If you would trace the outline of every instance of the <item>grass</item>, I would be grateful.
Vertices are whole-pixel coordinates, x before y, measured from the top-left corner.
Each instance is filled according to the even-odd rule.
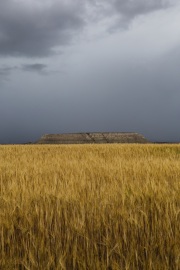
[[[132,270],[136,269],[143,270],[179,270],[180,264],[180,146],[176,145],[65,145],[61,146],[55,145],[28,145],[26,146],[0,146],[0,269],[5,270],[59,270],[63,269],[72,270],[84,269],[95,270]]]

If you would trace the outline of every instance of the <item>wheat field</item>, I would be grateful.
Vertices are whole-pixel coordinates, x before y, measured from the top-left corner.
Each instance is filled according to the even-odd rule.
[[[109,144],[103,145],[22,145],[0,146],[0,269],[5,270],[82,270],[135,270],[180,270],[180,152],[180,145],[126,145]]]

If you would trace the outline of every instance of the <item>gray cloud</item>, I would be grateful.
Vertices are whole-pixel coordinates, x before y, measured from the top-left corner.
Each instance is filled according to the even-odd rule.
[[[114,6],[116,10],[124,16],[125,16],[132,19],[133,18],[138,15],[143,14],[145,14],[151,12],[155,10],[163,9],[169,7],[172,3],[172,1],[168,0],[114,0]]]
[[[0,76],[5,76],[9,74],[11,70],[11,68],[9,67],[1,67],[0,70]]]
[[[0,79],[6,79],[7,81],[8,76],[14,71],[19,70],[29,72],[35,72],[41,74],[48,74],[50,71],[47,70],[47,65],[39,63],[35,63],[33,64],[24,64],[20,66],[11,66],[5,65],[1,67],[0,68]]]
[[[123,29],[127,29],[132,21],[138,16],[141,15],[153,12],[159,10],[168,8],[172,6],[178,1],[174,0],[111,0],[113,1],[105,0],[89,0],[89,3],[94,7],[92,11],[93,12],[93,17],[97,19],[97,20],[101,19],[105,17],[116,17],[113,19],[115,19],[112,23],[107,29],[110,32],[114,30],[116,30],[120,28]],[[97,13],[95,17],[94,13]]]
[[[42,74],[48,72],[46,71],[47,65],[38,63],[34,63],[36,64],[26,64],[22,65],[22,70],[24,71],[37,72]]]
[[[115,11],[119,13],[121,18],[117,19],[115,26],[116,27],[120,26],[121,27],[127,27],[131,21],[135,18],[140,15],[142,15],[155,11],[162,9],[165,9],[173,5],[171,0],[114,0],[114,5]]]
[[[146,13],[169,6],[172,1],[168,0],[96,0],[60,0],[41,0],[37,1],[33,0],[29,1],[16,0],[0,0],[0,55],[39,57],[47,56],[55,52],[53,48],[66,45],[76,36],[74,34],[81,30],[87,21],[97,18],[100,20],[104,18],[113,16],[115,14],[119,16],[116,23],[120,26],[124,27],[124,21],[127,24],[138,15]]]
[[[3,82],[5,79],[6,81],[8,77],[11,73],[13,71],[19,68],[16,66],[9,66],[3,65],[5,66],[1,66],[0,69],[0,83],[3,79]]]
[[[67,44],[72,38],[73,33],[80,29],[85,24],[81,15],[83,7],[82,0],[58,1],[59,0],[47,1],[42,0],[38,1],[28,1],[0,0],[0,54],[4,56],[5,55],[22,56],[20,55],[31,56],[45,56],[53,53],[53,47]]]
[[[113,1],[105,0],[88,0],[90,4],[90,5],[94,7],[94,11],[96,10],[99,12],[104,12],[105,15],[109,14],[109,15],[115,12],[115,13],[119,13],[121,16],[126,17],[130,20],[131,20],[136,16],[141,14],[145,14],[153,11],[166,8],[171,6],[177,2],[176,0],[125,0],[111,0]]]
[[[2,75],[6,75],[8,74],[13,70],[18,68],[15,66],[4,66],[0,67],[0,74]]]

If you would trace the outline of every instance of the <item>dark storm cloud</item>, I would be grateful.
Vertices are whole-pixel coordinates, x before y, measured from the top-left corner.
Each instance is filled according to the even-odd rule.
[[[53,47],[67,44],[71,40],[73,33],[80,29],[85,24],[81,16],[83,7],[82,0],[59,1],[57,0],[47,1],[39,0],[41,1],[1,0],[0,3],[0,54],[5,55],[22,56],[20,55],[31,56],[45,56],[51,54],[53,51]]]
[[[110,1],[104,0],[60,0],[41,0],[37,1],[33,0],[29,1],[15,0],[0,0],[0,55],[22,56],[22,55],[31,57],[36,56],[40,57],[52,54],[55,47],[67,45],[73,38],[75,33],[82,29],[85,24],[85,19],[91,23],[92,17],[89,10],[93,10],[93,18],[97,17],[99,20],[106,17],[111,16],[116,13],[120,16],[120,23],[123,28],[123,19],[128,23],[137,15],[147,13],[158,9],[165,8],[169,5],[171,1],[165,0],[114,0]]]

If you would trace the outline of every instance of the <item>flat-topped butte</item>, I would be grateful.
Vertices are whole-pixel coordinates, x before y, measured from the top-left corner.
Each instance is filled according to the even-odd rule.
[[[88,133],[77,133],[57,134],[46,134],[41,137],[39,141],[36,142],[39,144],[91,144],[96,143],[94,144],[100,143],[104,144],[109,143],[148,143],[148,140],[142,135],[138,133],[128,132],[90,132]]]

